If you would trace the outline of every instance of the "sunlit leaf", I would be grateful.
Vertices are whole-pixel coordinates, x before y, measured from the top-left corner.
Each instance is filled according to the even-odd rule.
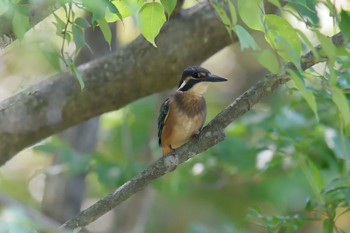
[[[257,30],[263,31],[264,30],[262,21],[263,17],[263,1],[261,0],[256,0],[252,1],[246,0],[239,0],[237,1],[238,7],[238,11],[242,20],[246,25],[252,29]]]
[[[249,33],[249,32],[242,27],[243,26],[237,25],[235,27],[235,32],[238,38],[239,38],[240,46],[242,51],[246,48],[251,48],[254,50],[258,50],[259,48],[254,39]]]
[[[262,51],[262,52],[254,54],[257,59],[258,59],[259,63],[269,70],[271,72],[277,74],[280,72],[280,67],[279,62],[274,52],[268,49],[266,49]]]
[[[53,13],[55,20],[55,22],[53,23],[56,27],[56,35],[60,37],[63,37],[64,34],[63,33],[64,27],[65,29],[66,24],[63,20],[54,13]]]
[[[159,34],[160,30],[165,22],[166,20],[164,13],[164,9],[162,5],[160,3],[154,2],[150,2],[152,3],[148,3],[144,4],[139,13],[138,24],[140,30],[143,36],[151,43],[156,47],[155,41],[155,37]]]
[[[123,17],[121,13],[117,7],[113,3],[108,0],[107,3],[108,8],[110,12],[116,15],[119,19],[120,20],[122,21],[123,19]]]
[[[115,5],[115,6],[118,10],[123,18],[125,18],[132,15],[138,11],[141,7],[142,5],[142,1],[134,0],[113,0],[111,3]],[[115,14],[113,14],[109,11],[107,11],[106,15],[105,19],[106,17],[107,22],[114,22],[121,19]]]
[[[332,99],[333,101],[336,105],[337,106],[346,127],[350,122],[350,113],[349,102],[348,102],[346,97],[342,91],[342,90],[336,87],[332,86],[331,88],[332,94]]]

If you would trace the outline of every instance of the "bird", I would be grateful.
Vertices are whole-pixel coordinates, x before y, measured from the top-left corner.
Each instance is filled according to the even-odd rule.
[[[206,102],[203,96],[207,89],[210,82],[222,82],[227,81],[227,79],[213,74],[206,69],[199,66],[190,66],[185,68],[180,79],[177,90],[168,98],[164,101],[160,108],[158,120],[158,139],[159,145],[162,149],[163,156],[168,154],[175,155],[175,149],[185,144],[193,138],[198,136],[206,118],[207,112]]]

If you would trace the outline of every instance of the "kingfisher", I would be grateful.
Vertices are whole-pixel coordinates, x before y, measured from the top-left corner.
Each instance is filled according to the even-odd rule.
[[[163,155],[164,156],[170,153],[173,155],[175,149],[185,144],[193,137],[199,136],[198,135],[203,126],[207,113],[206,101],[203,96],[207,89],[210,82],[220,82],[227,81],[227,79],[210,73],[208,70],[198,66],[190,66],[183,71],[177,90],[170,97],[165,100],[161,106],[158,121],[158,133],[159,145],[162,147]]]

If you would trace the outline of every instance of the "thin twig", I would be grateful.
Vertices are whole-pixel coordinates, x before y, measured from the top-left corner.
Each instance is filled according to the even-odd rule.
[[[69,7],[66,15],[67,20],[65,26],[63,33],[63,39],[61,49],[61,53],[62,59],[66,66],[67,68],[68,66],[68,64],[64,55],[65,46],[66,38],[67,33],[68,25],[71,24],[70,18],[72,11],[72,3],[69,3]]]

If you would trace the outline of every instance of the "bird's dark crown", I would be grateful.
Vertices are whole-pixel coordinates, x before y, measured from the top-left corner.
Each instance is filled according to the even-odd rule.
[[[203,82],[218,82],[227,81],[227,79],[214,75],[211,74],[207,69],[197,66],[192,66],[188,67],[184,70],[178,86],[179,90],[182,91],[187,91],[191,89],[192,87],[198,83]]]
[[[183,80],[190,76],[190,77],[197,78],[205,77],[209,75],[210,73],[207,69],[197,66],[192,66],[188,67],[184,70],[182,75],[181,80]]]

